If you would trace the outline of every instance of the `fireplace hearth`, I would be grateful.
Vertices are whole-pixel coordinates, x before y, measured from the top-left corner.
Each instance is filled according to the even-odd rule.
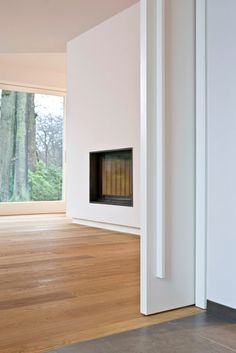
[[[132,152],[132,148],[125,149],[122,149],[105,151],[91,152],[90,155],[90,203],[96,203],[125,206],[133,206],[133,171]]]

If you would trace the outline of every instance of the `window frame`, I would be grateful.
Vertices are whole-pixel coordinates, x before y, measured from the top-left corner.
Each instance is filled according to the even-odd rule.
[[[55,96],[60,96],[64,98],[64,108],[63,141],[63,185],[62,200],[58,201],[37,201],[15,202],[0,202],[0,216],[20,215],[43,214],[66,213],[66,91],[64,90],[47,88],[32,86],[14,84],[4,83],[0,83],[0,89],[3,90],[32,93],[39,94],[45,94]]]

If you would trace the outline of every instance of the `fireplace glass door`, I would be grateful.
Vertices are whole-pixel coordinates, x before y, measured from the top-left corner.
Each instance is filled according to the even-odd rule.
[[[121,150],[90,153],[90,201],[111,204],[127,206],[132,206],[133,202],[133,187],[132,158],[132,149],[127,149]]]

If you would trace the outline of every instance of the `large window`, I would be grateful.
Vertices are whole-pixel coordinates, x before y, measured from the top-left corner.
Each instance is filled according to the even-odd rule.
[[[64,114],[64,97],[58,96],[21,92],[4,89],[0,91],[0,202],[52,201],[57,200],[62,200],[63,196],[63,136]]]

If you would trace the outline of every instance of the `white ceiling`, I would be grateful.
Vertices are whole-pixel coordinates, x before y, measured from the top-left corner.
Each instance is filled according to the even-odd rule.
[[[66,53],[30,53],[22,54],[16,53],[14,54],[0,54],[0,66],[6,68],[20,67],[22,70],[29,69],[35,69],[39,71],[58,72],[64,72],[66,68]]]
[[[137,0],[0,0],[0,53],[39,53],[66,52],[66,43],[73,38],[95,26],[121,11],[139,1]]]
[[[10,84],[27,86],[31,87],[54,88],[58,90],[64,90],[66,87],[66,53],[15,53],[1,54],[0,52],[0,84],[8,83]]]

